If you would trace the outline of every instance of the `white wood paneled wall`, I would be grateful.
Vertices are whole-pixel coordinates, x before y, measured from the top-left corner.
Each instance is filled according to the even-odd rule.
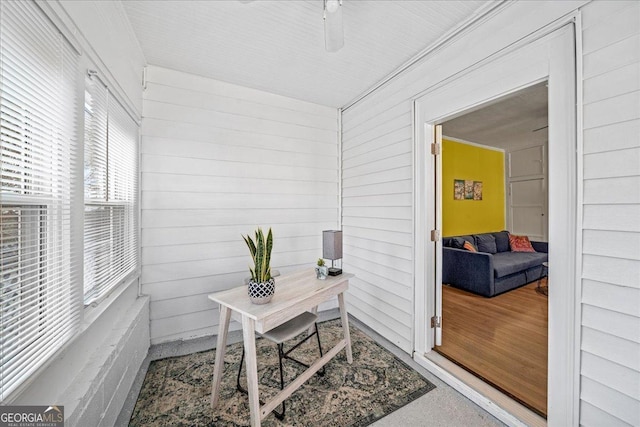
[[[575,9],[580,4],[568,2],[514,2],[505,10],[427,57],[421,62],[343,112],[343,234],[345,268],[356,274],[349,292],[349,312],[407,352],[413,352],[414,293],[413,262],[424,262],[413,258],[413,131],[412,102],[417,95],[545,25]]]
[[[624,2],[594,2],[583,8],[584,96],[584,215],[582,293],[581,393],[581,425],[640,425],[640,3],[636,1]]]
[[[241,235],[253,232],[257,226],[272,227],[274,235],[272,266],[283,272],[306,266],[311,268],[322,254],[322,230],[338,227],[338,110],[154,66],[149,66],[143,104],[141,184],[142,190],[142,293],[150,295],[151,344],[217,333],[218,307],[206,298],[209,293],[239,285],[248,274],[249,254]]]
[[[349,290],[349,312],[409,353],[412,349],[413,317],[413,221],[412,138],[411,103],[404,102],[395,107],[388,120],[374,120],[359,126],[355,109],[347,111],[343,117],[343,247],[345,267],[356,275]]]

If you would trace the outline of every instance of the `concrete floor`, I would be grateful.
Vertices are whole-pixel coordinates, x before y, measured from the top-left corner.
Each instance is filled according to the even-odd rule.
[[[472,427],[501,426],[505,425],[415,362],[410,356],[354,318],[350,318],[350,322],[375,340],[434,384],[437,388],[371,425],[375,427],[394,427],[401,426],[406,427],[421,426]],[[127,426],[133,410],[150,362],[154,360],[170,357],[189,354],[194,352],[207,350],[215,347],[215,337],[208,337],[192,340],[174,342],[152,346],[147,357],[138,373],[120,414],[116,422],[116,426]],[[320,322],[340,317],[337,309],[319,314]],[[242,341],[241,331],[229,332],[228,344]]]

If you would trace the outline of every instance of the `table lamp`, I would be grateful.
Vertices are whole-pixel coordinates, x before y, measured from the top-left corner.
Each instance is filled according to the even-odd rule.
[[[323,233],[323,258],[331,260],[331,266],[328,270],[328,274],[331,276],[336,276],[342,274],[342,269],[334,267],[334,261],[342,258],[342,231],[338,230],[325,230]]]

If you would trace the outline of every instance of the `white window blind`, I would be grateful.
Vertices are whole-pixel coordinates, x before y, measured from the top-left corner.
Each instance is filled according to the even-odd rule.
[[[138,182],[138,125],[108,91],[96,75],[86,79],[85,105],[85,170],[84,277],[84,303],[88,305],[99,300],[137,268],[138,262],[137,204]]]
[[[71,224],[73,196],[72,172],[77,165],[75,157],[77,140],[76,130],[78,106],[76,93],[78,70],[76,53],[34,2],[2,1],[0,7],[0,282],[0,332],[1,394],[2,401],[36,370],[71,337],[78,326],[81,304],[77,271],[78,248],[73,246]]]

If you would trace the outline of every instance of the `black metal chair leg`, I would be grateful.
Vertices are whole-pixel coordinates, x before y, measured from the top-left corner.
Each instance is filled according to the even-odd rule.
[[[284,388],[283,360],[284,358],[283,344],[278,344],[279,367],[280,371],[280,378],[281,390],[285,389]],[[284,419],[286,407],[285,406],[285,400],[282,403],[282,412],[280,413],[273,411],[277,419],[282,420]]]
[[[243,347],[241,359],[239,368],[237,376],[237,390],[242,392],[248,395],[248,391],[241,387],[240,382],[241,373],[244,361],[245,353],[244,347]]]
[[[324,357],[323,356],[323,353],[321,345],[318,327],[317,323],[314,323],[315,327],[315,332],[317,339],[319,352],[320,354],[320,358]],[[323,366],[318,372],[319,377],[320,376],[324,376],[325,374],[325,367]]]
[[[308,368],[309,366],[287,355],[305,341],[312,336],[308,336],[306,339],[300,342],[286,352],[284,352],[284,346],[282,343],[277,345],[278,349],[278,353],[280,374],[280,380],[281,390],[284,390],[284,378],[283,359],[287,358],[296,362]],[[237,390],[247,395],[249,392],[240,385],[240,381],[241,373],[244,362],[245,354],[244,347],[243,347],[240,364],[237,376]],[[320,357],[322,359],[323,354],[319,332],[317,323],[314,323],[315,329],[314,335],[316,335]],[[284,419],[286,407],[285,404],[285,400],[282,403],[282,412],[280,413],[274,410],[273,412],[277,419],[282,420]],[[320,376],[325,376],[325,368],[324,366],[316,373]],[[261,400],[260,405],[264,404]]]
[[[245,352],[243,347],[240,364],[237,376],[237,390],[244,394],[248,394],[248,390],[244,389],[240,384],[241,373],[244,362]],[[281,345],[278,345],[280,364],[281,390],[284,388],[283,365],[282,364],[283,355]],[[283,401],[282,406],[282,414],[274,410],[273,412],[276,417],[280,420],[284,419],[285,404]],[[264,401],[259,400],[260,405],[264,405]]]

